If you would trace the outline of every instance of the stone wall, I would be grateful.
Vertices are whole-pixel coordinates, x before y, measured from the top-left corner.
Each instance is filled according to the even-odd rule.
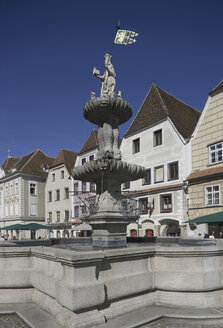
[[[17,248],[13,247],[0,247],[0,255],[1,276],[0,283],[0,303],[11,303],[34,302],[40,307],[52,314],[63,327],[93,327],[121,314],[133,311],[146,306],[157,304],[172,306],[177,306],[202,308],[223,305],[223,240],[215,241],[204,240],[200,241],[192,241],[191,245],[185,244],[180,245],[172,244],[167,247],[161,244],[145,246],[131,247],[125,249],[89,251],[79,252],[63,249],[48,247]]]

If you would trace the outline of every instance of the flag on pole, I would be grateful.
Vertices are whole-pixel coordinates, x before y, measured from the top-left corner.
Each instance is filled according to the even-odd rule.
[[[114,41],[115,44],[122,44],[127,45],[136,42],[136,39],[132,38],[138,36],[139,34],[135,32],[127,30],[122,30],[118,29]]]

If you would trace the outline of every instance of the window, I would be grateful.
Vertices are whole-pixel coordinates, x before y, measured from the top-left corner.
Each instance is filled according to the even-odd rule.
[[[130,181],[125,181],[127,182],[123,183],[123,189],[129,189],[130,187]]]
[[[81,211],[82,215],[86,214],[86,205],[81,205]]]
[[[15,183],[15,194],[18,194],[18,183]]]
[[[143,198],[139,199],[139,205],[140,213],[143,214],[147,214],[148,212],[148,198],[146,197],[147,198]]]
[[[30,204],[30,215],[32,216],[36,216],[37,214],[37,205],[35,204]]]
[[[5,195],[7,198],[8,194],[8,186],[6,186],[5,189]]]
[[[48,202],[52,202],[52,191],[49,191],[48,194]]]
[[[74,217],[77,218],[79,217],[79,206],[74,206]]]
[[[133,145],[132,143],[133,147],[133,154],[136,153],[140,152],[140,139],[138,138],[134,140],[133,141]]]
[[[151,169],[146,169],[145,176],[142,180],[142,185],[146,185],[151,184]]]
[[[10,204],[10,216],[13,216],[13,204]]]
[[[89,157],[89,161],[95,160],[94,159],[94,155],[90,155]]]
[[[13,184],[11,184],[10,187],[10,195],[13,195]]]
[[[209,146],[209,163],[212,164],[220,162],[222,162],[222,154],[223,142],[222,142]]]
[[[168,165],[168,180],[175,180],[179,178],[178,173],[178,162],[174,162],[169,164]]]
[[[18,216],[18,203],[15,203],[15,216]]]
[[[65,216],[65,221],[68,221],[69,219],[69,210],[65,210],[64,214]]]
[[[69,199],[69,188],[66,188],[64,189],[65,193],[65,199]]]
[[[84,163],[86,163],[86,158],[82,158],[81,162],[83,166]]]
[[[36,195],[36,184],[32,183],[30,185],[30,195]]]
[[[156,183],[165,181],[164,180],[164,166],[162,165],[163,166],[159,166],[155,168],[154,169],[154,182]]]
[[[158,130],[153,133],[153,145],[154,147],[158,146],[162,144],[162,129]]]
[[[74,192],[77,192],[78,190],[78,183],[74,183]]]
[[[52,223],[52,212],[48,212],[48,221],[47,219],[48,223]]]
[[[55,180],[55,173],[53,173],[52,176],[52,182],[56,181]]]
[[[56,201],[60,201],[60,190],[56,190]]]
[[[137,231],[135,229],[131,229],[130,232],[131,237],[137,237]]]
[[[82,184],[82,192],[86,192],[86,184],[87,186],[86,182],[83,181]]]
[[[219,205],[220,203],[220,187],[219,185],[215,185],[213,186],[209,186],[205,188],[205,204],[208,205]]]
[[[64,179],[64,170],[62,170],[61,173],[61,179]]]
[[[90,191],[93,192],[96,190],[96,186],[95,183],[90,182]]]
[[[168,212],[172,212],[172,195],[170,194],[166,194],[168,195],[161,195],[160,198],[160,211],[161,213]]]
[[[60,211],[57,211],[56,214],[57,222],[60,222]]]

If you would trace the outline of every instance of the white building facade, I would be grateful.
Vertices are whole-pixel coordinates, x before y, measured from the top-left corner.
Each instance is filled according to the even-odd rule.
[[[51,228],[50,233],[50,237],[56,238],[65,237],[69,237],[73,236],[72,227],[73,222],[72,201],[72,197],[73,185],[71,175],[71,170],[75,163],[76,159],[77,153],[63,149],[62,149],[58,156],[49,170],[46,183],[45,194],[46,203],[45,208],[45,214],[46,222]]]
[[[47,173],[43,167],[52,163],[54,159],[44,154],[40,149],[19,159],[8,158],[2,165],[0,169],[0,227],[6,227],[12,224],[21,223],[19,224],[36,223],[45,223],[45,185]],[[29,238],[34,239],[38,236],[45,237],[45,231],[37,231],[39,232],[20,230],[22,231],[15,230],[11,230],[6,232],[11,240],[11,238],[24,239]],[[2,233],[6,233],[4,229]]]
[[[191,171],[191,146],[190,135],[193,130],[200,115],[197,111],[181,102],[153,84],[144,102],[128,130],[124,136],[121,146],[121,151],[123,156],[129,163],[143,165],[146,169],[146,178],[135,181],[123,185],[123,193],[128,192],[137,200],[140,217],[137,223],[128,224],[128,236],[176,236],[178,235],[187,236],[186,226],[183,222],[187,220],[187,189],[184,181]],[[186,131],[181,126],[192,124],[194,125]],[[177,117],[181,120],[177,127],[175,123]],[[185,115],[183,111],[189,111],[189,115]],[[191,121],[190,116],[194,116]]]

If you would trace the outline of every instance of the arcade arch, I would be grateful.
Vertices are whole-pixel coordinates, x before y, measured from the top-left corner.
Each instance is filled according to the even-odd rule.
[[[179,222],[177,219],[169,218],[162,218],[164,219],[159,219],[158,221],[160,225],[160,229],[159,236],[163,237],[168,236],[180,236],[180,227]]]

